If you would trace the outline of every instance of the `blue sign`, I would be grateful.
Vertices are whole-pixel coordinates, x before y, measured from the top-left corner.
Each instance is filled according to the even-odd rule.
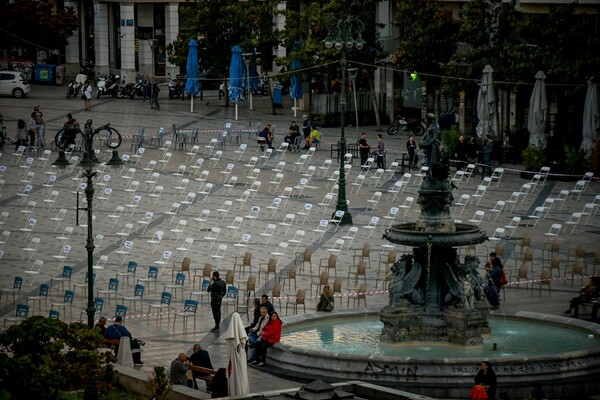
[[[133,19],[127,19],[127,26],[132,26],[130,27],[134,26],[134,22]]]

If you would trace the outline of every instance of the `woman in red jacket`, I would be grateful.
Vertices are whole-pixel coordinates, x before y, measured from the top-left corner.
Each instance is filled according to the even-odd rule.
[[[265,325],[260,336],[260,341],[258,345],[258,350],[256,360],[254,363],[258,366],[264,366],[267,352],[268,348],[269,348],[280,341],[281,334],[282,330],[282,323],[277,313],[273,312],[270,317],[270,321]]]

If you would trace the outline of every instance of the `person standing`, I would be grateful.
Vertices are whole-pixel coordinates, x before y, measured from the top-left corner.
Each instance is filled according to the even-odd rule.
[[[496,392],[497,388],[497,378],[495,372],[492,368],[491,362],[487,361],[483,361],[481,364],[480,369],[476,375],[474,380],[476,385],[482,385],[485,389],[489,400],[490,399],[495,399]]]
[[[302,129],[305,141],[306,140],[310,137],[309,136],[311,131],[311,122],[308,118],[307,114],[304,114],[303,117],[303,122]]]
[[[15,147],[15,151],[17,151],[20,145],[21,146],[27,146],[27,140],[28,142],[27,135],[27,130],[25,121],[21,119],[20,118],[17,122],[17,128],[15,140],[16,145]]]
[[[45,130],[46,128],[44,119],[43,114],[40,110],[39,104],[33,108],[35,110],[31,113],[31,117],[29,129],[33,131],[35,135],[34,143],[32,143],[32,146],[36,146],[38,148],[45,148]]]
[[[460,135],[457,143],[454,150],[454,157],[456,161],[457,170],[462,170],[463,166],[467,160],[467,144],[466,146],[464,135]]]
[[[185,353],[180,353],[177,358],[173,360],[170,366],[170,380],[173,385],[181,385],[188,386],[187,374],[189,367],[190,363],[187,359]]]
[[[486,139],[483,146],[483,163],[485,167],[485,172],[484,172],[486,176],[491,176],[491,161],[494,145],[493,140],[491,135],[487,134]]]
[[[84,84],[84,86],[82,90],[82,98],[84,101],[84,107],[85,111],[91,111],[92,88],[90,83],[87,79]]]
[[[365,170],[365,165],[369,156],[370,152],[370,147],[367,142],[366,136],[367,136],[366,132],[362,132],[361,137],[358,142],[360,155],[361,163],[361,168]]]
[[[157,83],[153,83],[152,87],[151,108],[160,111],[160,106],[158,101],[158,97],[160,90]]]
[[[212,275],[212,281],[207,290],[211,295],[211,308],[215,324],[214,328],[211,329],[211,332],[216,332],[220,330],[221,308],[222,300],[226,293],[226,286],[225,282],[221,279],[218,271],[214,271]]]
[[[378,133],[377,138],[378,142],[377,143],[377,148],[376,152],[377,160],[377,168],[380,169],[385,169],[385,144],[383,140],[383,135]]]
[[[0,114],[0,152],[4,152],[4,148],[3,148],[7,138],[6,127],[4,126],[3,115]]]
[[[406,146],[409,158],[409,169],[413,169],[417,168],[418,162],[418,156],[416,153],[417,145],[415,141],[414,142],[414,137],[413,135],[409,135],[408,142],[407,140]]]
[[[495,306],[499,306],[499,298],[500,290],[502,286],[501,279],[503,268],[502,262],[495,252],[491,252],[489,255],[490,258],[488,263],[486,263],[485,268],[488,274],[489,274],[489,278],[495,289],[497,296],[497,300],[493,297],[490,305]]]

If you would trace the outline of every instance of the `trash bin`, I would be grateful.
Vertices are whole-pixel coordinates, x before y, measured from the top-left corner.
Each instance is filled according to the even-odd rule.
[[[273,95],[273,106],[278,108],[282,108],[283,107],[282,102],[282,85],[278,83],[277,82],[274,86]]]
[[[56,85],[56,65],[46,64],[36,64],[34,67],[34,81],[39,84]]]

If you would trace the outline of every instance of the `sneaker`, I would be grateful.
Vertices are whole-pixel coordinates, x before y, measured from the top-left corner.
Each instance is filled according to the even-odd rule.
[[[145,364],[141,361],[134,363],[134,365],[138,365],[141,366]]]
[[[215,332],[220,331],[220,329],[217,325],[217,327],[215,327],[210,330],[211,332]]]
[[[256,360],[254,358],[250,358],[249,360],[248,358],[248,363],[251,364],[255,362]]]
[[[266,364],[264,362],[260,362],[256,364],[258,367],[264,367]]]

